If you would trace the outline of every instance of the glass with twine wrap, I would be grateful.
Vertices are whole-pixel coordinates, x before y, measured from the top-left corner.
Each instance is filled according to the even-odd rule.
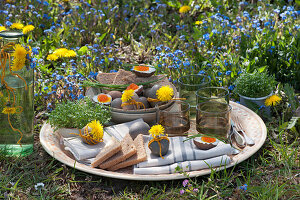
[[[0,151],[8,156],[25,156],[31,154],[33,151],[33,116],[34,112],[33,107],[33,71],[30,66],[31,60],[31,47],[19,44],[19,40],[23,35],[22,33],[14,31],[2,31],[0,34],[0,75],[1,79],[0,86]]]

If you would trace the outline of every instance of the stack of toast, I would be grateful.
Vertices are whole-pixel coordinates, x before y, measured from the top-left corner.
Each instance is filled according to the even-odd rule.
[[[127,133],[121,142],[120,142],[113,137],[112,138],[114,144],[106,147],[99,153],[91,164],[92,167],[98,167],[102,169],[113,171],[115,171],[119,169],[128,167],[144,161],[148,158],[147,157],[146,151],[144,145],[143,136],[144,135],[140,134],[133,140],[131,136]]]

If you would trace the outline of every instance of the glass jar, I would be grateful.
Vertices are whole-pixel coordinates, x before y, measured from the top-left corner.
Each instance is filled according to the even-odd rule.
[[[25,156],[31,154],[33,151],[33,120],[34,110],[33,103],[34,101],[33,96],[34,92],[33,88],[33,71],[30,66],[30,62],[31,48],[19,44],[19,40],[24,35],[20,32],[12,31],[2,31],[0,34],[0,56],[1,60],[0,65],[0,75],[1,79],[0,86],[0,151],[8,156]]]

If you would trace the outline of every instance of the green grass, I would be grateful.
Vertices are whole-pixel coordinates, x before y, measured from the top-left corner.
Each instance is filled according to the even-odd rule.
[[[4,154],[0,154],[0,199],[4,198],[11,199],[231,199],[300,199],[299,172],[299,138],[288,144],[284,139],[287,132],[280,132],[278,140],[269,136],[263,147],[255,154],[245,161],[232,168],[217,172],[213,172],[209,175],[196,178],[187,178],[190,184],[190,190],[197,188],[198,192],[187,191],[189,187],[183,187],[182,180],[155,182],[149,182],[131,181],[115,179],[92,175],[69,167],[51,157],[44,151],[39,142],[38,133],[41,128],[36,128],[35,135],[35,150],[33,154],[29,156],[21,158],[6,158]],[[248,184],[247,191],[237,189],[244,184]],[[35,185],[42,182],[45,185],[36,190]],[[179,193],[182,189],[186,191],[182,194]]]

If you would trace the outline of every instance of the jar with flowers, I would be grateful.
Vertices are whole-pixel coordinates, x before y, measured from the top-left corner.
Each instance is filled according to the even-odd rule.
[[[24,156],[33,153],[33,113],[34,115],[33,106],[33,72],[31,64],[31,46],[19,44],[19,40],[23,37],[23,33],[15,31],[0,31],[0,75],[1,79],[0,86],[0,151],[4,152],[7,156]]]

